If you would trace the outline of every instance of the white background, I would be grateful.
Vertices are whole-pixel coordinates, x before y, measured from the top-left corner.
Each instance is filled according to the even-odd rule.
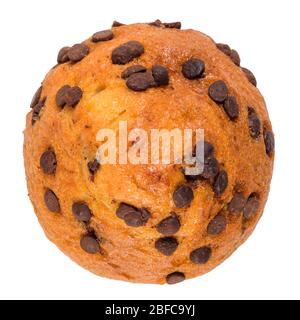
[[[0,169],[0,298],[7,299],[204,299],[274,299],[300,298],[300,181],[299,168],[300,86],[299,1],[223,0],[193,0],[133,1],[127,0],[101,1],[7,0],[0,2],[0,30],[1,34],[0,67],[0,139],[1,144]],[[258,85],[267,102],[276,137],[276,160],[271,192],[264,215],[252,237],[228,260],[212,272],[202,277],[174,286],[138,285],[99,278],[82,269],[72,262],[46,239],[38,223],[27,195],[23,168],[22,147],[25,118],[33,94],[46,73],[55,64],[57,52],[62,46],[80,42],[95,32],[109,27],[114,19],[127,23],[152,21],[157,18],[167,21],[181,20],[184,28],[193,28],[205,32],[219,42],[227,42],[241,54],[242,65],[252,69],[258,80]]]

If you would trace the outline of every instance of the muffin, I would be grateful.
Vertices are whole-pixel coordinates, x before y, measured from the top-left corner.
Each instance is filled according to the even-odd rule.
[[[58,52],[57,64],[47,75],[32,99],[31,110],[27,115],[24,144],[25,169],[30,198],[39,221],[46,235],[58,248],[79,265],[99,276],[139,283],[173,284],[207,273],[226,259],[250,236],[262,214],[269,192],[274,160],[274,137],[265,102],[257,87],[256,79],[251,70],[241,67],[239,54],[227,45],[215,42],[205,34],[192,30],[181,30],[180,22],[166,23],[157,20],[153,23],[125,25],[114,21],[111,29],[98,32],[82,43],[63,48]],[[99,157],[99,148],[104,142],[97,139],[99,129],[108,129],[118,133],[120,122],[127,123],[127,131],[139,128],[150,134],[151,130],[204,129],[203,170],[197,175],[186,174],[186,164],[180,164],[173,159],[170,163],[103,163]],[[132,141],[128,148],[132,148],[139,141]]]

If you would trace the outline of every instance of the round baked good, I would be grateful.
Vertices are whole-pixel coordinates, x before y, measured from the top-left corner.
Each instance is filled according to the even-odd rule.
[[[264,99],[256,87],[256,79],[249,70],[241,67],[238,53],[227,45],[215,43],[211,38],[200,32],[192,30],[180,30],[181,23],[163,23],[158,20],[152,23],[127,25],[115,22],[110,30],[97,32],[85,42],[61,49],[58,55],[58,65],[51,69],[33,98],[25,130],[24,156],[29,195],[40,223],[49,239],[69,257],[83,267],[100,276],[140,283],[172,284],[201,275],[213,269],[233,253],[251,234],[262,214],[269,191],[274,159],[274,138]],[[120,121],[127,121],[128,129],[141,128],[148,132],[152,129],[205,129],[204,172],[196,176],[186,175],[181,164],[103,164],[96,155],[101,142],[97,141],[97,133],[102,127],[118,131]]]

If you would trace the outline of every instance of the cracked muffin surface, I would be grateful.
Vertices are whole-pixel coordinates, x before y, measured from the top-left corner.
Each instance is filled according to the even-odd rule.
[[[40,223],[49,239],[69,257],[83,267],[100,276],[134,282],[147,283],[172,284],[207,273],[231,255],[251,234],[262,214],[268,195],[272,175],[274,155],[274,136],[264,100],[256,86],[257,82],[252,72],[242,66],[238,53],[227,45],[216,43],[209,37],[198,31],[180,29],[180,23],[163,23],[158,20],[149,24],[124,25],[114,22],[112,29],[98,32],[82,43],[62,48],[58,55],[58,64],[50,70],[32,100],[26,123],[24,147],[25,165],[29,195]],[[141,128],[148,132],[152,129],[204,129],[204,172],[198,176],[186,176],[179,165],[129,164],[100,164],[95,156],[100,145],[96,138],[99,129],[106,128],[118,131],[120,121],[127,121],[128,129]]]

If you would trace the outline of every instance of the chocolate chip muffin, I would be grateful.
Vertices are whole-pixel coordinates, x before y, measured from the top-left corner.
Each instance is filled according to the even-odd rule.
[[[49,239],[70,258],[86,269],[100,276],[140,283],[174,284],[209,272],[233,253],[251,234],[262,214],[269,191],[274,159],[274,136],[264,100],[258,89],[255,77],[251,71],[242,67],[239,54],[227,45],[214,42],[211,38],[198,31],[181,29],[181,23],[163,23],[158,20],[153,23],[125,25],[115,21],[111,29],[98,32],[82,43],[64,47],[59,51],[56,66],[52,68],[33,97],[27,117],[24,147],[25,165],[29,195],[40,223]],[[187,175],[180,164],[103,164],[96,156],[100,143],[96,138],[99,128],[117,130],[119,121],[127,121],[128,129],[141,128],[149,133],[151,129],[202,128],[205,132],[203,172],[197,176]]]

